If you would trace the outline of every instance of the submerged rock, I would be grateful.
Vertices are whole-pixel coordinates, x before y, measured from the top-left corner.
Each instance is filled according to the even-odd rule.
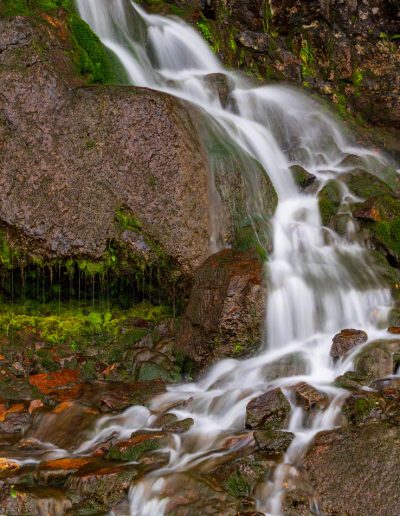
[[[250,252],[237,252],[230,250],[224,250],[206,260],[196,272],[195,280],[187,308],[181,322],[177,337],[177,347],[203,367],[224,357],[237,357],[248,356],[256,350],[260,344],[262,332],[262,324],[264,316],[264,290],[262,274],[262,263],[256,253]]]
[[[356,346],[365,342],[368,340],[368,336],[365,332],[361,330],[349,329],[344,329],[333,338],[333,343],[331,349],[330,354],[334,359],[340,358],[343,356]]]
[[[291,408],[288,401],[280,388],[276,388],[250,401],[246,408],[246,427],[253,429],[263,428],[274,429],[278,429],[283,427],[286,425]]]

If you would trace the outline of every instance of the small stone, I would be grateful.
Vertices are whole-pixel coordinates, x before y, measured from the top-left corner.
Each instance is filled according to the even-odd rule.
[[[123,461],[136,461],[144,454],[162,448],[166,442],[164,433],[150,433],[148,434],[133,434],[129,440],[119,442],[110,449],[106,458]]]
[[[388,328],[388,332],[392,334],[396,334],[396,335],[400,334],[400,326],[391,326]]]
[[[365,343],[368,339],[367,333],[361,330],[351,329],[345,329],[341,331],[341,332],[334,336],[330,354],[333,358],[337,359],[343,356],[356,346]]]
[[[191,418],[185,418],[185,419],[172,422],[165,424],[162,428],[164,432],[177,433],[183,433],[187,431],[193,426],[194,422],[195,421]]]
[[[305,382],[301,382],[290,388],[295,392],[297,403],[303,406],[304,409],[309,410],[316,408],[321,410],[327,407],[329,400],[326,394],[322,393],[307,383]]]
[[[270,454],[279,454],[287,450],[295,436],[292,432],[277,431],[273,430],[260,430],[254,432],[254,438],[258,447],[262,450]]]
[[[315,175],[309,172],[300,165],[294,165],[290,167],[295,182],[300,188],[304,189],[313,184],[316,179]]]
[[[246,425],[248,428],[255,429],[268,427],[269,428],[279,428],[285,426],[290,412],[290,405],[280,388],[276,388],[250,401],[246,408]]]

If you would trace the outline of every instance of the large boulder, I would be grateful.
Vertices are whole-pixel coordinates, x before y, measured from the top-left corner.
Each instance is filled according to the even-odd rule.
[[[208,165],[204,150],[194,130],[193,119],[201,115],[189,105],[165,94],[133,87],[94,86],[84,87],[84,81],[77,75],[74,61],[70,59],[73,49],[67,21],[62,13],[56,18],[49,15],[0,19],[0,145],[2,157],[0,165],[0,223],[3,228],[2,238],[19,249],[13,256],[32,255],[43,260],[83,257],[94,260],[102,258],[110,241],[115,241],[141,256],[151,252],[158,257],[170,256],[180,270],[189,274],[209,255],[209,234],[210,222]]]
[[[351,426],[319,434],[305,456],[303,466],[314,489],[319,505],[320,511],[325,514],[350,514],[359,515],[375,513],[384,514],[397,514],[400,501],[400,492],[398,488],[400,461],[400,427],[383,423],[373,423],[355,427]]]
[[[264,296],[262,262],[256,252],[239,252],[227,249],[208,258],[197,271],[188,305],[181,321],[177,337],[177,347],[192,359],[200,366],[204,366],[224,357],[240,357],[248,355],[257,349],[261,341],[264,316]]]

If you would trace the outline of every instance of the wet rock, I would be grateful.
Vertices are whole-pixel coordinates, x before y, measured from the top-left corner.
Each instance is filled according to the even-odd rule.
[[[361,392],[352,393],[345,401],[342,407],[342,411],[349,423],[356,424],[365,423],[365,422],[379,419],[384,411],[385,407],[382,399],[373,393],[370,393],[361,391]]]
[[[212,91],[217,94],[220,100],[222,107],[226,108],[229,102],[229,97],[234,86],[234,85],[230,77],[224,74],[220,73],[213,73],[205,76],[206,82]]]
[[[237,252],[230,250],[224,250],[206,260],[196,273],[195,280],[187,308],[182,319],[177,338],[177,347],[198,364],[204,366],[224,357],[236,357],[247,356],[256,350],[260,344],[264,309],[264,288],[262,284],[262,264],[258,256],[252,252]]]
[[[94,466],[89,465],[82,468],[77,472],[69,477],[66,483],[66,487],[73,493],[82,498],[103,506],[103,510],[108,507],[121,501],[126,495],[132,480],[138,475],[137,467],[131,466],[117,466],[105,465],[102,467]]]
[[[305,382],[301,382],[290,388],[295,392],[296,402],[300,405],[302,405],[304,409],[309,410],[316,408],[316,409],[321,410],[327,407],[329,400],[328,396],[326,394],[322,393],[310,385]]]
[[[76,472],[88,464],[93,463],[94,459],[90,457],[77,457],[75,458],[67,458],[55,459],[41,462],[35,473],[35,478],[40,482],[48,485],[57,484],[63,484],[66,479],[72,474]]]
[[[335,180],[329,180],[319,192],[318,195],[318,202],[321,218],[323,225],[327,226],[329,227],[333,218],[337,215],[341,202],[342,194],[341,187],[339,182]]]
[[[392,194],[393,192],[389,186],[382,180],[380,178],[369,173],[364,170],[355,168],[350,172],[342,174],[339,177],[348,187],[351,192],[356,196],[362,199],[366,199],[381,194]]]
[[[283,494],[282,501],[282,513],[286,516],[310,516],[315,514],[312,510],[314,499],[312,495],[308,490],[302,489],[296,488],[298,489],[291,489],[287,491]]]
[[[282,453],[287,450],[295,436],[293,433],[273,430],[260,430],[254,432],[254,437],[257,445],[259,449],[271,455],[278,454]]]
[[[388,328],[388,332],[395,335],[399,335],[400,333],[400,327],[398,326],[391,326]]]
[[[211,472],[214,479],[215,478],[225,491],[236,498],[250,497],[258,484],[266,480],[270,477],[275,466],[274,462],[266,460],[256,454],[232,460],[220,466]]]
[[[201,514],[207,516],[212,516],[216,514],[223,514],[227,516],[236,516],[240,507],[239,501],[226,492],[220,489],[210,476],[204,479],[200,478],[194,474],[184,473],[176,473],[167,477],[160,491],[161,498],[168,498],[165,513],[172,516],[187,516],[191,514]]]
[[[43,373],[35,375],[31,375],[29,378],[29,383],[38,389],[43,394],[54,396],[60,400],[75,399],[78,397],[81,391],[82,387],[78,371],[69,369],[53,373]]]
[[[21,433],[25,431],[28,427],[31,421],[30,413],[25,409],[23,405],[13,405],[0,419],[0,431],[7,433]]]
[[[194,422],[195,421],[191,418],[186,418],[182,420],[172,421],[163,425],[161,429],[165,432],[176,433],[183,433],[189,430],[193,426]]]
[[[263,428],[274,429],[282,428],[286,425],[288,417],[290,413],[290,405],[280,388],[276,388],[250,401],[246,408],[246,427],[253,429]]]
[[[129,440],[119,442],[108,451],[107,458],[122,461],[137,461],[145,453],[158,450],[166,445],[166,435],[163,433],[149,433],[147,434],[133,434]]]
[[[378,506],[380,514],[396,514],[400,500],[400,493],[398,489],[398,473],[400,466],[400,427],[383,423],[372,423],[355,427],[351,426],[319,434],[305,456],[303,466],[315,491],[321,512],[325,514],[370,514],[375,512]]]
[[[68,496],[61,490],[54,488],[43,487],[23,488],[16,486],[3,488],[0,497],[0,504],[1,510],[5,514],[16,515],[20,515],[24,514],[31,515],[49,514],[57,516],[63,515],[66,511],[72,507],[72,503]]]
[[[333,343],[331,349],[330,354],[334,359],[340,358],[343,356],[355,347],[367,341],[369,336],[362,330],[348,329],[343,330],[333,338]]]
[[[299,165],[294,165],[292,166],[291,167],[291,171],[293,175],[294,179],[296,183],[300,188],[304,189],[308,187],[314,183],[316,179],[316,175],[312,174],[305,169]]]
[[[0,479],[7,477],[11,474],[15,473],[16,472],[20,469],[20,465],[18,463],[6,458],[0,458]]]
[[[275,380],[275,379],[289,376],[293,376],[302,375],[307,373],[307,366],[301,353],[295,353],[288,355],[284,356],[271,363],[266,365],[263,369],[265,376],[266,380],[271,381]]]
[[[355,373],[359,376],[363,378],[366,383],[385,377],[394,373],[395,366],[393,358],[393,354],[400,351],[400,340],[379,340],[371,343],[357,356],[354,363]]]

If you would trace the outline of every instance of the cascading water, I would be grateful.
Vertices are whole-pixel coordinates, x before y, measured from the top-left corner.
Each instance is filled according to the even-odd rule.
[[[370,171],[384,168],[384,159],[375,153],[352,145],[329,114],[313,100],[290,88],[273,85],[255,88],[244,79],[224,70],[198,33],[178,19],[149,15],[129,0],[76,0],[80,13],[124,67],[129,83],[166,92],[193,103],[200,108],[211,125],[226,134],[233,144],[259,162],[268,174],[279,196],[279,204],[272,221],[273,251],[266,266],[268,282],[268,305],[266,313],[266,340],[264,349],[257,357],[241,361],[230,359],[219,362],[199,382],[170,386],[167,393],[153,400],[149,409],[134,406],[121,415],[104,418],[98,422],[93,438],[83,443],[75,453],[85,453],[116,431],[123,439],[135,430],[154,427],[155,415],[172,406],[171,412],[181,418],[194,418],[194,426],[183,434],[176,434],[163,452],[170,454],[167,465],[149,474],[130,490],[130,509],[132,516],[163,515],[169,502],[162,489],[173,474],[211,463],[228,452],[222,443],[230,436],[243,430],[246,405],[253,398],[277,386],[284,390],[300,381],[305,381],[329,396],[330,406],[316,415],[311,424],[306,422],[303,411],[292,402],[292,415],[288,430],[296,435],[272,481],[265,483],[256,493],[257,510],[270,514],[279,514],[284,485],[296,480],[296,465],[307,445],[318,431],[334,427],[345,391],[332,386],[333,379],[352,367],[352,356],[333,364],[329,354],[333,334],[345,327],[365,328],[372,338],[386,333],[379,329],[391,304],[390,290],[383,288],[378,269],[368,259],[366,252],[356,240],[350,219],[345,236],[341,237],[321,225],[317,196],[300,192],[293,179],[291,166],[300,165],[316,176],[320,188],[330,179],[353,168],[350,160],[356,160]],[[241,171],[246,176],[249,216],[267,219],[262,197],[255,187],[251,167]],[[289,376],[277,378],[271,374],[271,365],[281,358],[300,357],[302,370]],[[232,86],[231,103],[225,108],[207,77],[214,73],[224,74]],[[218,223],[212,229],[210,250],[218,250]],[[343,216],[352,197],[343,184]],[[248,445],[250,438],[238,441],[238,447]]]

